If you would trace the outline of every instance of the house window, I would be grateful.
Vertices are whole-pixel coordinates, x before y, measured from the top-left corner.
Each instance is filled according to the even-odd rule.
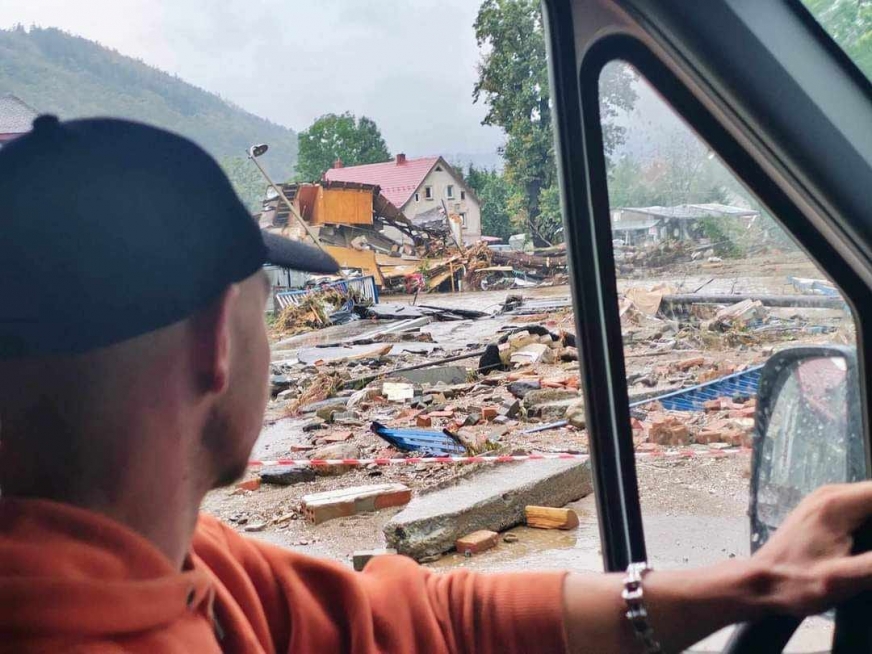
[[[414,195],[415,202],[419,202],[420,200],[420,194],[416,192]]]
[[[466,198],[466,194],[465,190],[461,190],[460,194],[460,198],[461,200],[465,200]]]
[[[432,186],[426,186],[424,189],[424,193],[425,199],[430,200],[434,199],[433,198],[433,191]]]
[[[444,171],[442,170],[444,169],[440,166],[436,166],[435,171],[440,172]]]
[[[454,186],[452,185],[447,185],[446,188],[446,198],[449,199],[453,199],[454,197]]]
[[[460,213],[459,216],[460,216],[462,229],[466,229],[467,227],[467,214],[465,213]]]

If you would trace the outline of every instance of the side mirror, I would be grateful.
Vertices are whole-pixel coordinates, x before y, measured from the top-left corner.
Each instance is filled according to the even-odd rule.
[[[777,353],[770,358],[762,370],[758,389],[751,471],[750,501],[751,553],[755,552],[767,541],[770,535],[805,496],[822,485],[866,479],[866,463],[859,398],[859,379],[854,348],[833,346],[791,348]]]

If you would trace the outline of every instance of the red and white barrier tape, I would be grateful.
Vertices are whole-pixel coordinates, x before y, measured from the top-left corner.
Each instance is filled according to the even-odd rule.
[[[513,455],[447,456],[392,458],[328,459],[295,459],[283,458],[272,460],[249,460],[249,467],[284,466],[310,467],[354,466],[358,467],[373,464],[381,466],[429,464],[454,464],[499,463],[540,460],[589,460],[589,454],[544,453],[543,454]],[[723,450],[711,449],[707,450],[685,449],[636,452],[636,459],[676,459],[699,458],[722,458],[732,455],[750,453],[750,449],[737,447]]]

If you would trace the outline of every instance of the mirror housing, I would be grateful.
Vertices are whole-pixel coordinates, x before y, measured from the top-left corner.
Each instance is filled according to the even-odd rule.
[[[859,395],[859,380],[855,348],[839,346],[791,347],[774,354],[762,368],[758,390],[751,467],[749,516],[752,554],[761,547],[786,516],[804,496],[816,488],[826,484],[866,479],[866,460]]]

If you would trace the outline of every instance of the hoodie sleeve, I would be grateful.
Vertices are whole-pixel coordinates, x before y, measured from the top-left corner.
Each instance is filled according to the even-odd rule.
[[[226,587],[266,649],[281,652],[315,651],[424,653],[429,652],[511,653],[516,652],[566,652],[562,603],[563,572],[480,574],[459,570],[442,574],[432,572],[401,556],[376,557],[361,574],[333,561],[313,558],[244,537],[212,518],[202,517],[194,541],[195,552]]]

